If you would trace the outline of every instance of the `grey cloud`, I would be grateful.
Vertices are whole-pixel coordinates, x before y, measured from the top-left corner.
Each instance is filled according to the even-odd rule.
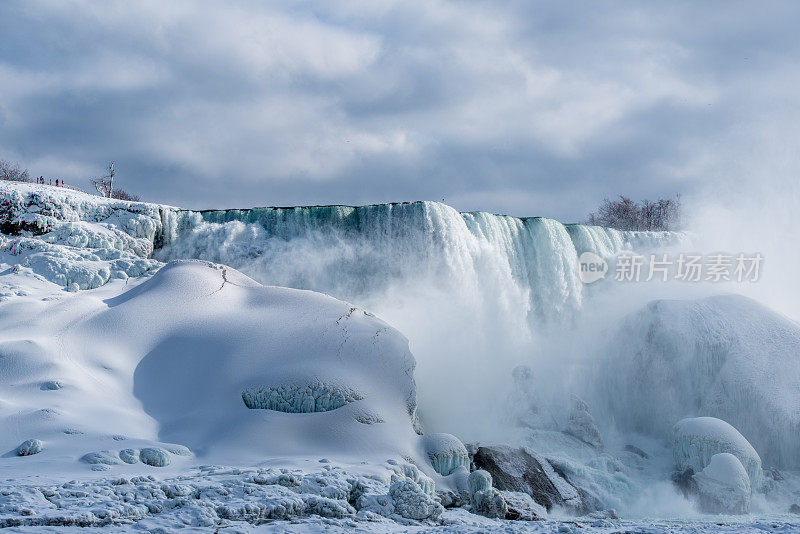
[[[579,220],[604,197],[623,193],[639,198],[696,190],[749,140],[741,129],[763,127],[767,112],[800,118],[794,99],[799,82],[794,66],[800,51],[792,25],[800,9],[795,3],[669,3],[429,2],[225,2],[63,2],[19,0],[0,4],[0,157],[19,159],[36,174],[58,175],[85,188],[88,177],[114,158],[123,186],[149,200],[193,207],[375,202],[443,198],[457,208]]]

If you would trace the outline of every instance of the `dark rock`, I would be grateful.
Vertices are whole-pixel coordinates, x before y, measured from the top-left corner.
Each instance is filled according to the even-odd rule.
[[[699,493],[696,481],[694,479],[694,471],[691,467],[682,472],[675,472],[672,476],[672,481],[685,497]]]
[[[503,445],[487,447],[478,447],[473,457],[473,461],[476,468],[486,470],[491,474],[494,487],[502,491],[519,492],[530,495],[535,501],[549,510],[555,505],[563,506],[565,503],[559,492],[547,475],[538,460],[522,449],[516,449]]]
[[[34,455],[40,453],[43,449],[43,445],[41,441],[37,439],[28,439],[22,443],[17,447],[15,451],[17,456],[29,456]]]
[[[474,456],[479,448],[479,444],[464,444],[467,451],[470,463],[469,470],[470,472],[474,471],[478,469],[474,463]]]
[[[469,504],[469,496],[465,494],[461,494],[460,492],[455,492],[446,490],[436,492],[442,506],[447,509],[454,508],[459,508]]]
[[[626,451],[637,455],[644,459],[649,459],[650,455],[645,452],[641,449],[633,445],[627,444],[624,449]]]
[[[766,469],[765,468],[764,473],[775,481],[782,481],[784,480],[784,476],[782,474],[778,469],[773,467],[773,468]]]
[[[800,505],[796,504],[792,504],[789,508],[789,513],[800,515]]]

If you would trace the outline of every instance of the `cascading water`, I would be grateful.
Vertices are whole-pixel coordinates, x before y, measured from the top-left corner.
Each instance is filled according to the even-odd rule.
[[[678,235],[670,232],[626,232],[594,226],[566,225],[546,218],[518,218],[480,212],[460,213],[449,206],[432,201],[355,207],[333,206],[195,211],[174,211],[164,218],[165,231],[156,258],[163,260],[191,257],[224,263],[242,270],[263,283],[323,291],[337,297],[357,301],[400,280],[435,277],[461,291],[469,282],[501,290],[494,298],[518,298],[522,317],[530,315],[539,320],[560,320],[580,306],[583,292],[575,267],[577,253],[590,250],[607,257],[628,249],[663,247],[677,240]]]
[[[496,432],[488,422],[501,419],[497,406],[478,391],[485,388],[505,389],[514,365],[532,360],[537,350],[537,338],[548,325],[568,323],[582,307],[585,290],[577,275],[576,262],[578,252],[589,250],[608,257],[627,249],[665,246],[679,240],[675,233],[622,232],[593,226],[567,225],[546,218],[520,218],[482,213],[460,213],[446,205],[429,201],[356,207],[336,206],[201,211],[173,211],[162,215],[165,231],[155,257],[164,261],[177,258],[199,258],[230,265],[262,283],[321,291],[371,310],[407,334],[418,363],[421,417],[433,428],[471,438]]]

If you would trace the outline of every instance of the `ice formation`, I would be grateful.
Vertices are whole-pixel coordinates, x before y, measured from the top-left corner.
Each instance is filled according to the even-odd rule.
[[[487,471],[481,470],[471,472],[468,478],[468,482],[470,501],[472,508],[475,513],[489,517],[504,519],[508,511],[507,505],[505,499],[500,491],[492,487],[492,477]]]
[[[700,472],[694,475],[694,479],[697,483],[699,494],[699,503],[702,510],[708,513],[721,513],[744,514],[749,513],[751,494],[751,483],[747,472],[737,457],[729,453],[719,453],[712,456],[706,467]]]
[[[602,406],[607,413],[614,414],[614,420],[621,430],[643,432],[663,438],[669,438],[674,423],[689,414],[717,417],[731,424],[747,438],[767,463],[782,468],[800,468],[800,448],[796,447],[800,428],[800,390],[796,386],[800,381],[800,325],[752,300],[737,295],[724,295],[695,300],[662,300],[653,302],[628,318],[615,334],[597,368],[592,383],[596,385],[596,407]]]
[[[0,191],[0,262],[19,269],[27,269],[49,281],[70,289],[89,289],[102,286],[110,280],[142,275],[161,264],[151,257],[155,244],[163,232],[163,216],[174,208],[150,204],[106,199],[71,190],[27,184],[1,183]]]
[[[710,463],[713,456],[722,453],[729,453],[735,456],[741,462],[749,477],[752,490],[760,489],[762,476],[761,460],[757,452],[747,440],[733,427],[725,421],[710,417],[685,418],[676,424],[674,430],[673,455],[676,469],[681,473],[690,467],[695,473],[701,473]]]
[[[306,413],[331,411],[364,398],[349,388],[317,382],[312,384],[251,387],[246,389],[242,393],[242,398],[246,406],[251,409],[266,409],[290,413]]]
[[[573,394],[571,399],[572,405],[567,426],[565,432],[598,449],[603,449],[603,441],[596,423],[589,410],[588,404],[580,398]]]
[[[464,467],[468,469],[470,464],[468,453],[462,442],[452,434],[438,433],[424,435],[421,440],[425,454],[430,461],[432,466],[437,473],[444,476],[449,475],[460,467]]]

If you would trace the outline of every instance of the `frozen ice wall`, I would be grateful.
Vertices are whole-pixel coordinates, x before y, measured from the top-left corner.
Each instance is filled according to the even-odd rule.
[[[665,232],[626,232],[592,226],[567,225],[545,218],[517,218],[480,212],[462,213],[436,201],[362,206],[328,206],[175,212],[170,228],[165,228],[164,245],[155,255],[162,260],[191,257],[221,262],[241,269],[265,283],[327,292],[341,298],[362,299],[393,285],[435,278],[437,283],[463,292],[480,285],[487,300],[503,300],[514,316],[538,321],[562,320],[581,305],[582,289],[575,267],[577,253],[591,250],[608,257],[623,250],[656,247],[678,240],[677,234]]]

